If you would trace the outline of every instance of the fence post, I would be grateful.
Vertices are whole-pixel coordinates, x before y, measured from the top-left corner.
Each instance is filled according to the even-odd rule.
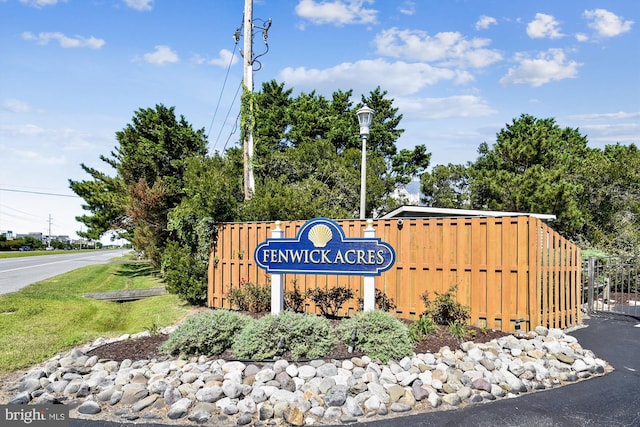
[[[375,308],[375,278],[371,276],[364,276],[363,311],[373,311]],[[367,227],[364,231],[364,238],[375,238],[375,230],[373,227],[373,219],[366,219]]]
[[[587,312],[589,315],[593,311],[594,303],[594,295],[595,289],[594,291],[595,279],[595,257],[590,256],[588,260],[588,272],[587,270],[588,278],[587,301]]]
[[[282,274],[272,274],[271,279],[271,314],[276,315],[284,310],[284,283]],[[284,231],[280,227],[280,221],[275,221],[275,228],[271,233],[271,237],[275,239],[279,239],[284,237]]]

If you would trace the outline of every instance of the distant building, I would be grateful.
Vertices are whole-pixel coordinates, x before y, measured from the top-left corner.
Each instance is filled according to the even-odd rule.
[[[39,232],[30,232],[26,234],[18,234],[17,233],[16,238],[20,239],[18,238],[30,237],[38,240],[42,242],[44,237],[43,233]]]
[[[53,236],[45,236],[45,239],[47,239],[47,241],[57,241],[63,243],[71,243],[71,240],[69,236],[67,235],[51,235]]]
[[[477,210],[465,209],[441,208],[422,206],[403,206],[381,217],[382,219],[399,218],[422,218],[426,217],[431,218],[488,217],[520,216],[522,215],[531,216],[546,221],[552,221],[556,220],[556,216],[551,214],[524,213],[516,212]]]

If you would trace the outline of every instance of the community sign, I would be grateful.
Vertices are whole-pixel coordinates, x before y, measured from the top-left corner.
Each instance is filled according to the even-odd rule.
[[[378,238],[347,238],[342,229],[335,221],[325,218],[316,218],[306,222],[300,229],[295,238],[270,238],[256,247],[254,258],[259,267],[265,269],[268,273],[283,274],[289,273],[302,274],[328,274],[351,275],[376,276],[391,268],[395,262],[395,250],[387,243],[383,242]]]

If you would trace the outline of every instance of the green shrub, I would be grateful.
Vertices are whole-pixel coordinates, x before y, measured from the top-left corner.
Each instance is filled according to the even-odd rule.
[[[252,318],[240,313],[221,309],[203,312],[188,318],[170,334],[169,338],[163,344],[160,349],[163,353],[178,354],[182,356],[197,355],[215,355],[220,354],[231,347],[234,338]]]
[[[293,289],[291,290],[286,290],[284,294],[284,307],[289,310],[300,313],[304,312],[304,306],[305,296],[300,290],[295,279],[292,281]]]
[[[409,330],[411,338],[414,342],[418,342],[422,340],[432,333],[438,330],[438,326],[429,315],[422,315],[419,319],[409,325]]]
[[[253,319],[240,333],[236,338],[232,347],[236,355],[241,358],[268,359],[289,354],[295,359],[304,358],[316,358],[321,357],[329,353],[336,343],[336,338],[327,319],[316,315],[296,313],[288,310],[275,315],[267,315],[257,319]],[[282,347],[278,348],[280,342]]]
[[[169,241],[162,258],[161,272],[168,292],[177,295],[192,305],[205,305],[207,301],[207,265],[197,261],[193,256],[189,248],[173,241]]]
[[[231,306],[236,309],[242,311],[249,311],[249,301],[246,297],[245,293],[243,289],[238,287],[233,287],[227,294],[227,299]]]
[[[475,330],[472,334],[468,326],[464,322],[458,321],[451,322],[447,325],[452,336],[456,338],[459,341],[463,341],[469,336],[475,336]]]
[[[256,284],[258,283],[245,282],[243,287],[249,301],[249,310],[256,313],[270,311],[271,307],[271,286],[267,284],[263,285]]]
[[[373,311],[360,312],[351,318],[342,320],[338,328],[338,337],[346,345],[350,344],[353,329],[357,330],[355,348],[372,358],[376,358],[385,363],[390,359],[399,359],[412,354],[412,344],[408,327],[390,314],[383,311],[375,310]]]
[[[455,293],[457,289],[457,285],[452,285],[447,292],[442,294],[435,292],[437,298],[433,301],[430,301],[428,291],[421,296],[426,309],[424,314],[430,316],[438,325],[446,325],[457,322],[465,323],[470,317],[470,308],[456,301],[455,297]]]
[[[396,305],[394,302],[393,298],[388,297],[385,293],[376,288],[375,291],[375,308],[379,310],[386,311],[391,311],[396,309]],[[364,306],[364,298],[358,298],[359,307],[362,310]]]
[[[319,288],[308,289],[305,295],[308,298],[318,307],[322,315],[332,318],[336,318],[343,304],[354,297],[354,291],[345,286],[337,286],[327,290]]]
[[[258,313],[263,312],[270,311],[271,307],[271,288],[269,284],[261,285],[257,284],[245,279],[241,279],[239,287],[234,287],[228,292],[227,297],[232,307],[234,307],[241,311],[249,311]]]

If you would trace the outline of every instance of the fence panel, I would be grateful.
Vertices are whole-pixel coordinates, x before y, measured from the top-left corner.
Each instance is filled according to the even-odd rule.
[[[539,289],[537,299],[540,305],[540,324],[548,327],[563,328],[579,324],[582,320],[579,300],[581,281],[581,254],[580,249],[561,236],[547,225],[540,222],[536,227],[538,236],[538,245],[537,254],[539,258],[537,269]]]
[[[590,257],[584,264],[583,286],[582,301],[585,305],[588,312],[615,313],[640,317],[640,260],[611,257],[603,258]]]
[[[463,218],[412,218],[375,220],[373,225],[379,238],[393,246],[396,252],[396,263],[390,270],[375,278],[376,287],[395,301],[397,317],[415,319],[425,310],[421,296],[426,293],[433,299],[436,293],[446,292],[453,285],[457,286],[457,300],[471,308],[471,325],[513,331],[517,325],[526,331],[538,325],[564,327],[579,323],[579,288],[580,278],[579,249],[539,220],[528,216],[515,217]],[[232,308],[226,295],[244,279],[265,285],[269,279],[253,260],[255,246],[270,236],[275,223],[222,223],[209,265],[209,291],[208,302],[210,307]],[[285,290],[292,290],[295,282],[301,292],[318,287],[329,289],[336,286],[348,286],[357,297],[343,305],[340,315],[351,315],[360,310],[358,299],[363,296],[363,279],[357,276],[289,274],[284,276]],[[337,221],[348,237],[363,237],[367,222],[358,220]],[[287,238],[295,237],[304,221],[292,221],[279,224]],[[319,312],[312,302],[307,301],[306,312]]]

